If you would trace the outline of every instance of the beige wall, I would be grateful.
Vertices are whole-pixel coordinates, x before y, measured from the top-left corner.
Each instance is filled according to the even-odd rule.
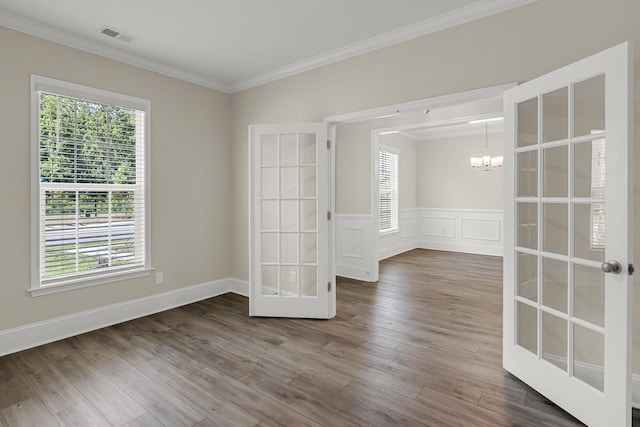
[[[399,117],[342,124],[336,127],[336,194],[336,212],[342,214],[353,214],[370,213],[371,195],[371,166],[374,158],[371,154],[372,138],[371,134],[372,130],[397,125],[413,123],[419,118],[424,118],[424,113],[406,115]],[[416,207],[415,200],[415,157],[416,151],[414,142],[398,134],[380,135],[380,143],[385,144],[403,151],[399,159],[399,208],[403,209]]]
[[[477,157],[482,155],[484,151],[484,134],[479,135],[455,137],[439,140],[417,142],[416,168],[417,183],[417,206],[427,208],[460,209],[503,209],[503,173],[501,168],[495,171],[485,172],[472,169],[469,163],[469,156]],[[503,154],[503,133],[494,133],[488,135],[489,147],[489,153],[494,156]]]
[[[0,142],[3,151],[0,170],[0,192],[3,196],[0,226],[0,330],[99,307],[229,276],[231,259],[227,248],[234,237],[230,231],[231,218],[230,169],[230,96],[221,93],[9,30],[0,27]],[[154,276],[33,298],[26,293],[30,285],[30,118],[30,77],[31,73],[151,100],[151,206],[153,263],[157,270],[164,272],[164,285],[155,285]]]
[[[430,111],[426,114],[422,111],[413,112],[380,119],[374,119],[357,122],[339,124],[336,128],[336,212],[342,214],[369,214],[371,204],[370,193],[361,189],[371,187],[371,130],[391,128],[397,126],[438,122],[484,114],[502,111],[502,98],[477,101],[448,107],[443,107]]]

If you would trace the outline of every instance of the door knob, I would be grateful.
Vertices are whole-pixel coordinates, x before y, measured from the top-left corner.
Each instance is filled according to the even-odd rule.
[[[601,266],[602,271],[606,272],[604,273],[609,273],[618,274],[622,271],[622,267],[620,263],[616,261],[607,261],[609,262],[604,262]]]

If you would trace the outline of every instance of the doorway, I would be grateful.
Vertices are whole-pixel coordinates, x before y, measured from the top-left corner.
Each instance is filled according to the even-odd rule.
[[[499,168],[490,172],[481,172],[470,167],[469,158],[483,154],[485,138],[489,141],[490,152],[497,155],[502,153],[502,101],[499,95],[440,107],[427,108],[341,123],[336,128],[336,272],[340,276],[371,282],[378,281],[378,261],[415,248],[427,248],[490,255],[502,255],[502,174]],[[380,161],[381,146],[384,148],[382,155],[389,151],[394,152],[398,162],[397,169],[398,191],[397,200],[385,199],[385,190],[380,191],[380,170],[386,167]],[[388,210],[391,200],[394,209],[393,226],[389,224]],[[380,198],[388,203],[381,214]]]

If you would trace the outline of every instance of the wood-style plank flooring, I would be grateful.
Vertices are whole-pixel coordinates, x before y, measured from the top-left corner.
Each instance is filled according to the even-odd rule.
[[[338,317],[329,321],[285,319],[248,318],[248,299],[229,294],[0,358],[0,426],[265,426],[269,425],[350,426],[424,425],[433,426],[575,426],[581,424],[501,368],[501,258],[422,250],[415,250],[382,262],[379,282],[373,284],[341,279],[338,284]]]

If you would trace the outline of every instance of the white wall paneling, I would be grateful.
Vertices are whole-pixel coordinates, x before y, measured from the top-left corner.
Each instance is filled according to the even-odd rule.
[[[417,248],[502,256],[503,234],[503,211],[496,210],[441,209],[424,208],[400,209],[399,231],[379,236],[371,215],[363,214],[336,214],[336,275],[366,281],[377,281],[377,261]]]
[[[399,231],[378,236],[378,260],[385,259],[418,247],[418,215],[416,209],[401,209],[399,212]]]
[[[432,249],[500,256],[503,254],[503,210],[443,209],[417,208],[417,222],[419,226],[418,248]]]
[[[336,275],[364,281],[373,281],[377,280],[373,267],[378,258],[374,256],[374,244],[373,237],[378,235],[373,228],[371,215],[365,214],[337,214],[335,223],[336,231]]]

